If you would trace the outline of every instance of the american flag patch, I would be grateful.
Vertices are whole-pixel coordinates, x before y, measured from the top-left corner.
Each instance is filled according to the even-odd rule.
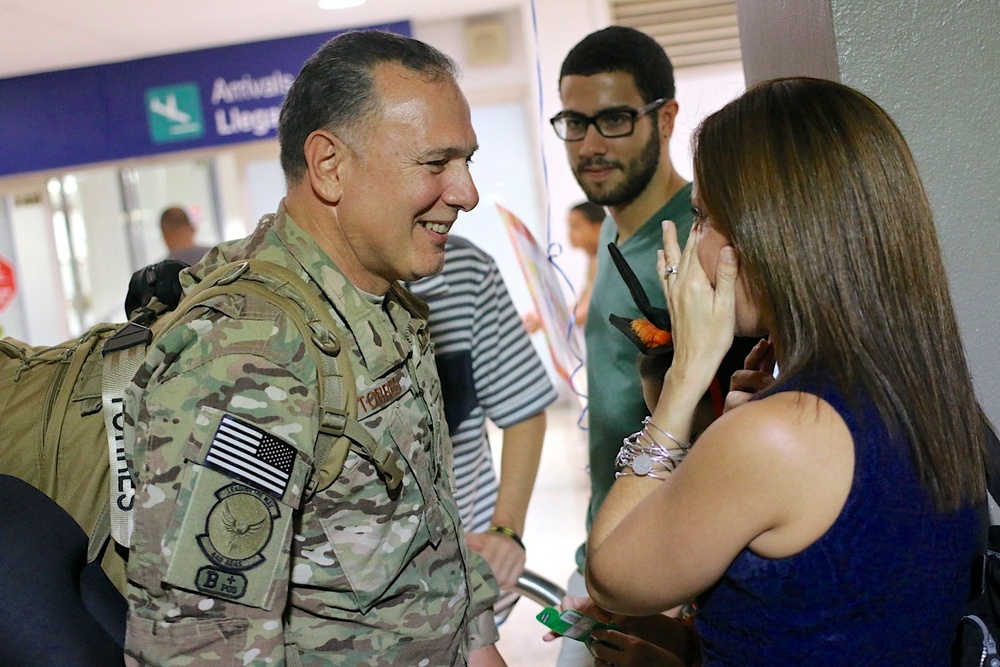
[[[287,487],[295,457],[296,449],[291,445],[254,426],[229,415],[224,415],[210,445],[205,463],[218,470],[230,473],[241,480],[282,497]]]

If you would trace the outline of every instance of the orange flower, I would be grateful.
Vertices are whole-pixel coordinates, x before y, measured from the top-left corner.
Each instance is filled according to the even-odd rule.
[[[660,347],[671,343],[671,333],[658,328],[646,319],[636,319],[631,322],[631,328],[643,344],[650,348]]]

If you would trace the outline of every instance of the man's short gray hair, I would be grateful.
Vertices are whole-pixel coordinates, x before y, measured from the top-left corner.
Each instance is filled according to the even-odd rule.
[[[384,31],[353,31],[336,36],[324,44],[304,65],[285,98],[280,115],[278,130],[281,166],[289,183],[297,182],[306,172],[304,145],[309,134],[318,129],[349,134],[371,118],[381,104],[374,83],[374,68],[381,63],[395,63],[434,80],[458,78],[458,68],[452,59],[437,49],[421,41]]]

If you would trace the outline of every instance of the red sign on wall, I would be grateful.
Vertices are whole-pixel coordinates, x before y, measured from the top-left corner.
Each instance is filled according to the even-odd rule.
[[[5,257],[0,254],[0,312],[4,311],[13,301],[17,294],[17,289],[15,273],[13,264]]]

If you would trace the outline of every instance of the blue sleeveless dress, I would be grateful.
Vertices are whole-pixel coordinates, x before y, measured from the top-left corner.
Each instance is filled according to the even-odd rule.
[[[820,539],[795,556],[779,559],[763,558],[746,549],[740,553],[717,584],[700,596],[697,626],[703,641],[703,667],[805,666],[846,667],[898,665],[928,667],[948,667],[950,646],[969,590],[970,560],[977,543],[978,521],[974,507],[947,514],[938,513],[920,483],[904,438],[889,439],[887,430],[870,401],[861,400],[858,408],[825,383],[796,379],[780,390],[802,391],[822,397],[836,409],[848,426],[855,445],[855,468],[851,490],[839,517]]]

